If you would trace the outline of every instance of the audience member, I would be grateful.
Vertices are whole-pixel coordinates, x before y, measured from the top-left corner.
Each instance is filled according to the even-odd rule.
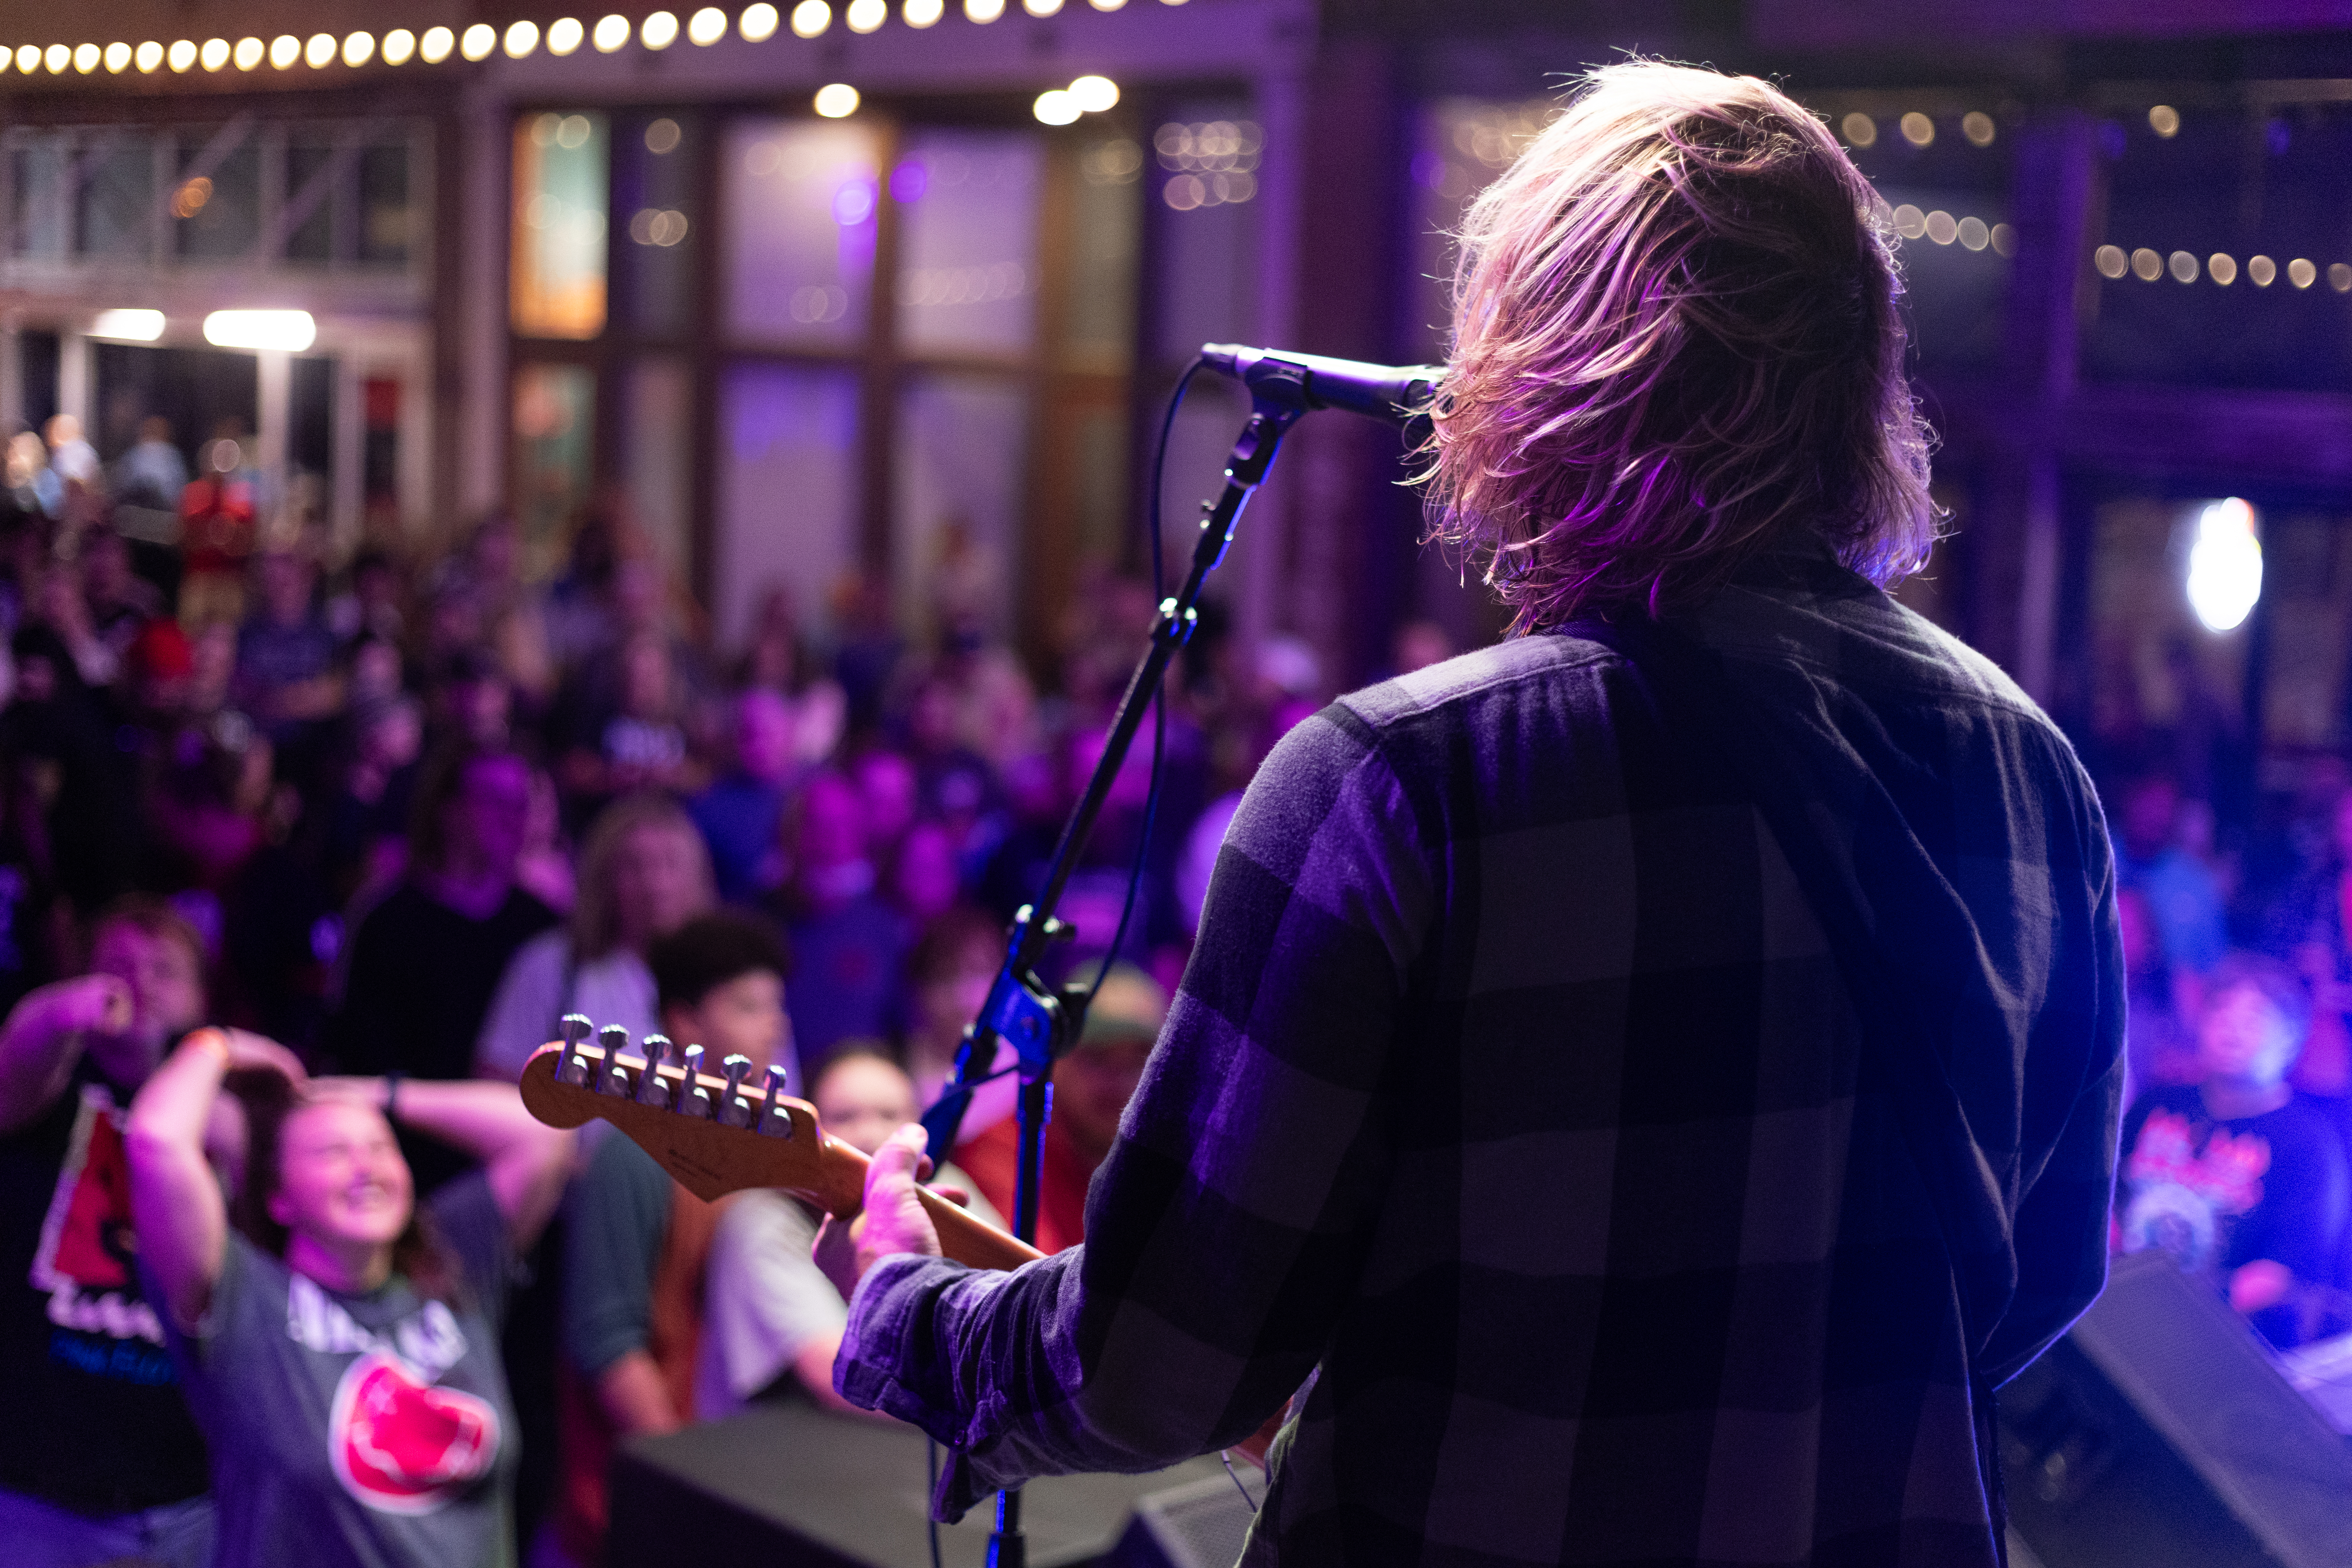
[[[789,700],[773,689],[751,685],[738,694],[731,706],[732,766],[688,801],[688,808],[709,846],[719,895],[731,902],[751,902],[774,891],[783,879],[784,863],[780,837],[787,795],[794,772],[794,716]]]
[[[205,1449],[188,1412],[131,1246],[124,1111],[175,1039],[205,1017],[201,942],[194,929],[157,900],[140,899],[115,907],[97,925],[92,973],[47,985],[19,1001],[0,1027],[0,1531],[9,1560],[65,1566],[134,1560],[182,1568],[210,1568],[213,1533]]]
[[[1078,1045],[1053,1068],[1054,1104],[1043,1147],[1035,1244],[1046,1252],[1057,1251],[1083,1241],[1086,1195],[1094,1173],[1106,1157],[1167,1015],[1167,995],[1160,986],[1141,970],[1121,963],[1106,975],[1088,1011]],[[954,1156],[991,1204],[1001,1212],[1012,1213],[1019,1151],[1018,1123],[1007,1118],[962,1141]]]
[[[2198,1084],[2150,1088],[2133,1105],[2122,1130],[2123,1165],[2117,1195],[2121,1244],[2126,1252],[2158,1247],[2176,1254],[2185,1268],[2211,1278],[2231,1304],[2280,1348],[2290,1348],[2336,1324],[2336,1302],[2352,1184],[2336,1121],[2297,1095],[2285,1079],[2309,1026],[2309,1003],[2299,977],[2277,960],[2233,952],[2210,971],[2197,1030]]]
[[[152,415],[140,421],[138,440],[115,462],[113,490],[122,500],[152,510],[175,510],[190,477],[185,458],[173,440],[170,420]]]
[[[929,922],[909,952],[907,968],[909,1022],[904,1039],[903,1059],[920,1104],[934,1102],[949,1078],[966,1026],[975,1019],[1006,956],[1004,923],[984,911],[967,904],[950,909]],[[980,1131],[968,1112],[966,1127]]]
[[[815,1065],[839,1042],[853,1037],[887,1037],[898,1031],[900,971],[908,940],[901,918],[877,895],[875,868],[866,852],[862,801],[853,785],[839,773],[817,773],[803,787],[789,818],[791,879],[770,903],[782,919],[800,966],[792,1005],[794,1032],[805,1062]]]
[[[568,926],[546,931],[525,943],[507,965],[477,1041],[475,1061],[481,1075],[513,1082],[533,1051],[559,1035],[562,1017],[574,1012],[627,1029],[633,1040],[658,1028],[656,986],[644,955],[651,942],[711,906],[715,897],[709,857],[699,834],[681,809],[666,796],[646,794],[624,797],[604,809],[589,831],[581,858],[576,900]]]
[[[525,943],[558,924],[554,911],[516,882],[527,830],[532,775],[527,763],[511,752],[485,749],[461,738],[436,755],[419,783],[409,837],[408,872],[398,887],[362,918],[349,942],[347,978],[329,1038],[333,1058],[349,1071],[450,1079],[472,1076],[486,1016],[510,961]]]
[[[2181,841],[2183,804],[2178,785],[2168,775],[2155,773],[2126,784],[2116,821],[2117,886],[2137,889],[2146,895],[2168,962],[2177,973],[2200,976],[2219,961],[2227,947],[2224,892],[2211,868]]]
[[[714,1205],[690,1194],[626,1137],[605,1137],[597,1143],[572,1195],[563,1300],[565,1362],[562,1482],[549,1551],[581,1564],[599,1560],[607,1511],[604,1487],[614,1442],[632,1435],[671,1431],[694,1415],[705,1263],[720,1211],[741,1196]],[[647,956],[657,987],[664,1032],[679,1047],[700,1044],[712,1074],[733,1054],[748,1058],[755,1083],[772,1061],[791,1065],[791,1042],[782,1003],[786,954],[772,927],[761,917],[725,910],[688,921],[653,944]]]
[[[730,1415],[791,1381],[823,1407],[860,1414],[835,1393],[832,1370],[846,1322],[845,1302],[812,1259],[821,1214],[804,1200],[778,1191],[755,1189],[736,1195],[719,1214],[710,1245],[695,1409],[699,1420]],[[819,1070],[810,1095],[827,1134],[870,1155],[897,1129],[917,1116],[913,1086],[904,1070],[871,1044],[860,1042],[843,1047]],[[931,1184],[965,1194],[974,1214],[1000,1226],[1003,1219],[951,1163],[936,1172]]]
[[[2340,1096],[2352,1087],[2352,921],[2347,921],[2345,900],[2352,894],[2352,788],[2342,791],[2325,818],[2325,832],[2305,868],[2287,884],[2264,912],[2263,949],[2291,963],[2310,985],[2315,1005],[2313,1038],[2297,1068],[2297,1081],[2309,1089]]]
[[[496,1348],[514,1259],[530,1247],[560,1196],[573,1138],[535,1122],[510,1085],[374,1079],[305,1080],[289,1056],[244,1037],[199,1030],[152,1074],[133,1102],[126,1138],[140,1265],[164,1310],[167,1342],[210,1452],[219,1521],[216,1560],[226,1563],[359,1563],[445,1568],[509,1562],[516,1422]],[[242,1068],[248,1143],[235,1218],[203,1152],[202,1135],[230,1069]],[[406,1124],[467,1151],[484,1169],[444,1187],[421,1209],[392,1130]]]

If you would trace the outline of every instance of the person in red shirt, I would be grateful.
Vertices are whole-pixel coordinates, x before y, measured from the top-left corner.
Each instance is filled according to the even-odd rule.
[[[1046,1253],[1059,1251],[1084,1240],[1086,1199],[1092,1176],[1108,1153],[1168,1011],[1167,994],[1147,974],[1133,966],[1118,965],[1102,981],[1076,1046],[1054,1069],[1054,1097],[1043,1152],[1035,1245]],[[986,1199],[1002,1214],[1013,1215],[1019,1141],[1017,1119],[1006,1119],[958,1145],[954,1159]]]
[[[192,626],[217,619],[235,623],[243,616],[245,569],[256,545],[257,511],[255,473],[246,466],[240,443],[225,436],[205,447],[203,472],[184,489],[179,506],[184,568],[179,609],[180,620]]]

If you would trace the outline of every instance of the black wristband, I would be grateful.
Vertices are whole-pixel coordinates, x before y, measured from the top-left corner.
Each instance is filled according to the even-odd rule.
[[[397,1107],[398,1090],[404,1076],[401,1071],[394,1070],[383,1073],[384,1092],[380,1109],[387,1122],[396,1122],[398,1119]]]

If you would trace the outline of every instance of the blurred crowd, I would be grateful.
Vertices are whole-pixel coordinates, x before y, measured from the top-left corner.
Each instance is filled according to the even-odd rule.
[[[0,510],[0,1077],[79,1029],[91,1060],[44,1087],[0,1081],[0,1158],[28,1162],[6,1205],[32,1237],[80,1177],[89,1104],[120,1120],[164,1044],[200,1021],[241,1026],[288,1048],[274,1068],[395,1104],[402,1083],[509,1082],[568,1014],[780,1065],[842,1138],[869,1148],[935,1097],[1105,737],[1155,612],[1147,584],[1097,568],[1027,658],[996,637],[966,561],[941,571],[929,604],[895,606],[877,578],[852,577],[814,607],[772,591],[741,639],[723,643],[619,502],[586,508],[544,577],[514,519],[490,514],[428,556],[369,548],[335,561],[313,532],[271,530],[242,444],[216,439],[192,473],[160,428],[110,468],[61,420],[10,444]],[[2197,708],[2160,743],[2102,760],[2128,1000],[2130,1078],[2113,1234],[2118,1250],[2168,1249],[2284,1348],[2352,1330],[2352,781],[2342,765],[2305,769],[2298,793],[2226,805],[2228,726]],[[505,1370],[521,1435],[514,1544],[548,1564],[597,1560],[611,1446],[791,1387],[826,1404],[843,1305],[807,1262],[816,1216],[783,1199],[703,1205],[623,1139],[570,1154],[565,1194],[504,1320]],[[1331,694],[1309,648],[1279,637],[1245,651],[1212,606],[1170,682],[1156,801],[1150,735],[1126,762],[1059,911],[1076,934],[1054,949],[1055,981],[1102,971],[1114,931],[1127,931],[1078,1049],[1058,1068],[1039,1226],[1049,1249],[1083,1238],[1085,1196],[1181,973],[1224,826],[1269,748]],[[397,1131],[418,1194],[449,1192],[519,1140],[430,1099]],[[47,1260],[27,1300],[47,1323],[160,1355],[165,1334]],[[952,1173],[984,1213],[1010,1211],[1016,1150],[1003,1082],[977,1102]],[[0,1457],[0,1496],[79,1497],[50,1456]],[[124,985],[137,1025],[101,1027],[77,975]],[[1409,624],[1394,642],[1399,673],[1451,654],[1437,627]],[[196,1487],[184,1456],[159,1455],[134,1499]],[[156,1050],[120,1071],[101,1060],[104,1040],[152,1036]]]
[[[543,579],[513,518],[484,516],[429,557],[369,547],[336,561],[315,531],[274,528],[246,446],[223,437],[191,468],[161,426],[108,467],[64,419],[14,442],[0,509],[0,994],[20,1057],[68,1028],[57,983],[92,973],[128,984],[142,1030],[165,1042],[198,1021],[247,1028],[291,1052],[273,1066],[394,1104],[403,1083],[512,1079],[567,1013],[780,1064],[840,1136],[869,1147],[933,1099],[1003,955],[1006,921],[1037,890],[1065,816],[1094,766],[1156,609],[1146,584],[1091,570],[1034,665],[985,629],[999,618],[951,570],[911,617],[874,578],[846,580],[818,607],[771,591],[741,640],[723,643],[619,501],[585,508]],[[596,1560],[612,1441],[732,1410],[782,1384],[826,1403],[842,1305],[807,1266],[814,1215],[789,1203],[713,1207],[686,1195],[624,1139],[585,1148],[502,1331],[523,1456],[515,1493],[516,1547],[549,1563]],[[1244,652],[1212,606],[1169,686],[1156,802],[1150,725],[1127,762],[1058,912],[1076,935],[1053,950],[1054,981],[1100,969],[1114,931],[1128,932],[1079,1048],[1059,1068],[1040,1233],[1049,1248],[1082,1238],[1083,1200],[1181,972],[1224,825],[1274,741],[1331,695],[1309,649],[1283,638]],[[975,1105],[956,1173],[983,1211],[1010,1211],[1015,1152],[1003,1084]],[[397,1123],[418,1197],[456,1186],[502,1144],[432,1134],[431,1115]],[[34,1141],[63,1193],[76,1181],[73,1095],[0,1107]],[[0,1484],[52,1500],[79,1495],[37,1455]],[[119,1121],[148,1068],[112,1073],[79,1068]],[[1435,626],[1410,626],[1396,643],[1401,669],[1450,654]],[[184,1463],[155,1458],[163,1495],[187,1485]],[[145,1318],[114,1337],[160,1347],[166,1336]],[[32,1173],[18,1206],[49,1205],[48,1177]]]

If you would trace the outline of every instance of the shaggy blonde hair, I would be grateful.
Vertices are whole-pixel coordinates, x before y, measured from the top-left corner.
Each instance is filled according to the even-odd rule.
[[[1453,353],[1427,453],[1432,534],[1475,556],[1523,633],[1585,616],[1649,613],[1703,598],[1746,559],[1797,530],[1818,533],[1848,566],[1883,586],[1920,569],[1937,537],[1937,513],[1927,493],[1929,444],[1902,371],[1906,337],[1896,306],[1900,287],[1885,205],[1814,117],[1766,81],[1640,61],[1593,71],[1575,100],[1472,205],[1459,237]]]

